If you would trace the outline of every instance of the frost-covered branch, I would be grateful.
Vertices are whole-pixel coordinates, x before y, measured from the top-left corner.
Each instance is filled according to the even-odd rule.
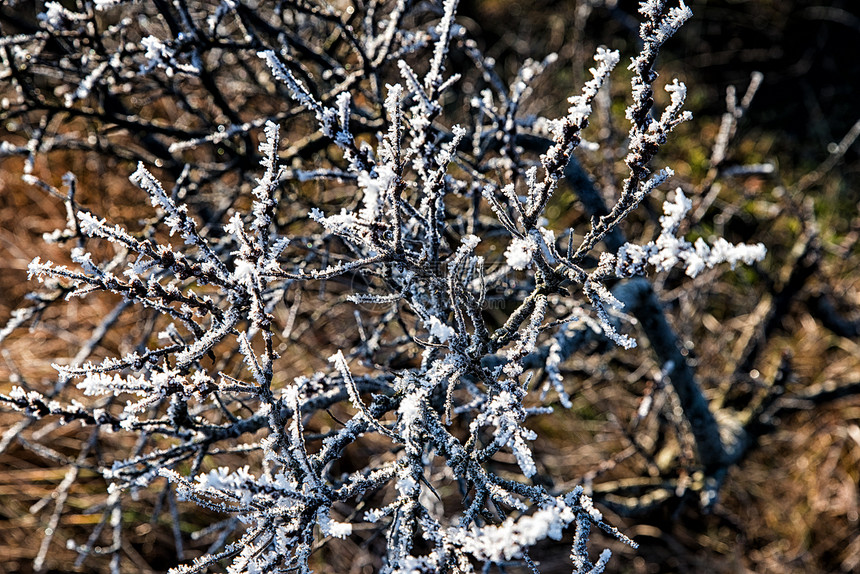
[[[683,109],[686,87],[676,79],[666,86],[669,103],[656,112],[652,88],[657,52],[691,14],[685,4],[641,3],[643,50],[633,59],[625,181],[613,205],[601,208],[584,234],[561,228],[550,208],[568,179],[585,169],[577,156],[595,148],[583,136],[620,58],[619,52],[598,47],[588,81],[567,100],[567,109],[558,119],[526,117],[523,111],[557,54],[523,64],[509,86],[457,17],[457,0],[430,5],[401,1],[338,8],[296,0],[270,6],[227,0],[220,2],[83,2],[77,11],[50,1],[32,33],[9,39],[2,55],[17,86],[16,111],[48,118],[28,131],[26,145],[2,144],[1,154],[27,157],[25,180],[65,203],[67,226],[48,236],[54,243],[76,242],[66,262],[33,258],[28,272],[49,291],[36,311],[17,313],[0,335],[3,339],[59,300],[98,294],[123,300],[105,330],[126,313],[139,326],[97,360],[88,351],[54,359],[56,396],[17,384],[0,402],[34,420],[55,418],[137,437],[136,446],[96,469],[111,485],[110,509],[118,513],[123,499],[169,483],[180,498],[230,518],[210,551],[172,572],[204,572],[225,565],[230,572],[312,571],[317,548],[374,533],[380,542],[375,567],[382,572],[471,572],[514,562],[539,571],[529,549],[542,540],[567,540],[575,573],[600,573],[611,557],[606,549],[592,562],[590,536],[594,525],[633,548],[636,544],[606,522],[582,486],[556,489],[539,480],[546,467],[535,449],[539,417],[553,416],[553,398],[570,410],[578,395],[565,366],[573,354],[636,346],[636,334],[624,313],[657,304],[646,279],[620,280],[680,268],[691,278],[720,264],[752,264],[764,258],[764,248],[702,237],[691,243],[680,230],[691,203],[679,188],[665,206],[655,240],[623,242],[620,227],[626,217],[674,175],[668,167],[652,173],[650,165],[676,125],[691,118]],[[72,146],[53,130],[52,118],[83,119],[111,127],[77,139],[85,151],[107,151],[130,167],[129,192],[146,204],[146,218],[115,223],[116,215],[80,205],[79,182],[65,175],[66,194],[35,175],[36,160]],[[693,426],[702,466],[709,470],[723,460],[716,420],[671,339],[642,326],[663,362],[675,361],[671,377],[685,412],[702,414],[702,427]],[[47,97],[22,72],[53,65],[42,56],[52,35],[64,40],[50,49],[64,51],[62,99]],[[178,117],[171,125],[146,121],[130,95],[175,102]],[[95,552],[94,540],[70,544],[84,559]],[[609,236],[618,239],[602,252],[596,246]],[[585,207],[600,203],[593,188]]]

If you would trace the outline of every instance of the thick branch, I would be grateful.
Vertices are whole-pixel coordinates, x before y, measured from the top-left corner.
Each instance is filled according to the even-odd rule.
[[[677,394],[696,441],[696,445],[701,462],[708,468],[716,468],[723,465],[726,454],[720,435],[720,428],[696,380],[692,369],[678,349],[677,337],[663,314],[660,304],[649,283],[643,278],[634,278],[617,286],[612,292],[638,320],[660,362],[665,365],[672,364],[667,374]]]

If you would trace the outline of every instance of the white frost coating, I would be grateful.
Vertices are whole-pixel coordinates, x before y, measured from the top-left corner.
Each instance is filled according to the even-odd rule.
[[[514,559],[521,556],[523,550],[546,538],[559,540],[565,527],[577,517],[570,507],[560,504],[539,510],[532,515],[517,518],[509,517],[502,524],[495,526],[474,527],[468,530],[449,528],[448,535],[456,543],[462,546],[464,550],[479,559],[497,562]]]
[[[568,111],[568,118],[574,125],[579,125],[590,116],[592,110],[591,103],[608,75],[614,68],[620,60],[620,55],[618,51],[611,51],[599,46],[595,54],[594,59],[598,64],[596,68],[589,68],[592,78],[584,86],[581,94],[570,97],[568,101],[571,105]]]
[[[163,62],[172,58],[175,52],[165,44],[157,37],[151,35],[141,39],[141,44],[145,50],[145,56],[149,61],[146,69],[151,69],[158,66]]]
[[[401,426],[406,428],[414,422],[419,420],[422,413],[421,400],[421,394],[418,392],[414,392],[408,394],[401,402],[398,411],[402,417]]]
[[[495,442],[511,449],[523,474],[527,477],[535,476],[537,470],[528,442],[538,438],[535,432],[520,425],[526,416],[525,410],[513,392],[505,390],[498,393],[490,402],[489,406],[469,425],[472,432],[483,426],[492,426],[496,427],[495,436]]]
[[[396,179],[396,174],[392,168],[388,165],[380,165],[375,168],[373,175],[363,170],[358,177],[358,185],[364,191],[363,203],[363,207],[360,212],[360,218],[369,222],[375,221],[379,216],[380,212],[380,208],[385,198],[384,194],[387,189]]]
[[[236,261],[234,272],[232,274],[232,279],[238,283],[249,285],[253,284],[256,271],[256,267],[253,262],[241,259]]]
[[[670,94],[671,102],[670,106],[675,107],[679,107],[684,103],[687,93],[687,89],[684,83],[677,80],[679,79],[673,79],[673,83],[665,86],[665,90]]]
[[[660,222],[663,229],[671,231],[677,230],[685,216],[692,207],[692,203],[684,194],[679,187],[676,191],[674,201],[664,201],[663,208],[664,215],[660,217]]]
[[[195,478],[196,486],[203,490],[215,490],[224,488],[232,482],[229,478],[231,473],[229,467],[219,467],[211,470],[207,473],[198,474]]]
[[[337,538],[346,538],[352,534],[352,524],[336,521],[330,517],[330,513],[323,507],[320,508],[317,514],[317,521],[323,534],[326,536]]]
[[[442,321],[435,316],[431,316],[428,322],[425,322],[425,325],[428,329],[431,335],[437,339],[441,343],[445,343],[450,339],[456,335],[455,329],[446,324],[442,323]]]
[[[38,15],[38,19],[46,24],[50,27],[56,30],[61,30],[63,27],[64,19],[66,11],[60,3],[51,1],[45,3],[43,12]]]
[[[470,234],[462,237],[461,240],[461,246],[470,251],[475,249],[481,240],[475,235]]]
[[[408,473],[408,469],[403,469],[403,471],[398,473],[398,477],[395,483],[395,486],[398,492],[401,497],[410,498],[414,496],[418,493],[420,487],[417,481]]]
[[[334,129],[337,123],[337,111],[331,108],[325,107],[314,98],[302,82],[296,78],[291,71],[282,64],[273,50],[263,50],[256,55],[265,60],[275,78],[285,83],[289,89],[294,100],[301,105],[314,112],[322,133],[330,138],[335,139],[336,135]]]
[[[505,252],[505,257],[508,265],[515,270],[523,270],[527,268],[532,261],[537,245],[531,237],[514,238],[508,247]]]
[[[711,246],[701,237],[693,244],[675,235],[686,215],[692,206],[692,202],[684,195],[682,190],[678,187],[673,201],[665,201],[663,207],[664,214],[660,219],[662,231],[656,240],[643,246],[627,243],[620,248],[617,254],[615,272],[618,277],[626,277],[645,273],[647,264],[659,271],[667,271],[676,266],[684,267],[686,275],[694,278],[705,269],[727,262],[733,270],[738,263],[752,264],[763,259],[766,255],[765,246],[761,243],[750,245],[742,243],[734,245],[723,238],[717,238]]]
[[[580,504],[594,522],[598,522],[602,521],[603,517],[601,512],[593,506],[593,502],[591,498],[587,496],[580,496]]]
[[[115,6],[125,3],[131,3],[132,0],[95,0],[94,4],[97,10],[106,10]]]

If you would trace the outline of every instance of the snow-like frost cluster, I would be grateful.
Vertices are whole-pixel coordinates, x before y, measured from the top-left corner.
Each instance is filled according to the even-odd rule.
[[[661,233],[657,239],[643,246],[627,243],[619,249],[616,260],[616,273],[620,278],[638,274],[644,274],[648,265],[652,266],[659,271],[666,271],[679,266],[684,268],[687,276],[695,277],[705,269],[727,262],[733,270],[740,261],[748,265],[762,260],[767,253],[764,245],[731,244],[723,238],[717,238],[711,246],[701,236],[692,244],[676,235],[685,217],[692,207],[692,203],[678,187],[673,201],[666,201],[663,206],[664,215],[660,217]]]

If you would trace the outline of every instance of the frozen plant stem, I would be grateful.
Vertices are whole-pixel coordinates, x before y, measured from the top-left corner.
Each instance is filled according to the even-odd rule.
[[[661,364],[672,366],[666,374],[679,398],[686,419],[696,440],[696,448],[700,461],[706,468],[715,469],[722,467],[725,461],[725,452],[721,441],[719,426],[695,378],[693,371],[679,350],[677,337],[667,321],[651,285],[644,278],[635,278],[618,285],[614,290],[614,294],[639,322]]]

